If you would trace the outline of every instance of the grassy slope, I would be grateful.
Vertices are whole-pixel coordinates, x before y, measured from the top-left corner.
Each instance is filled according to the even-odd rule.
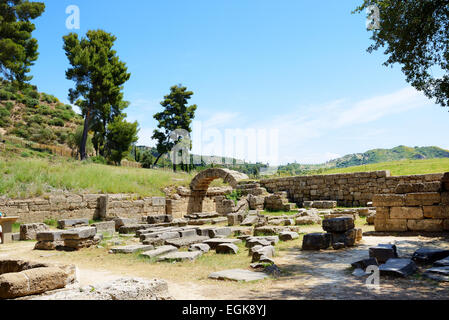
[[[76,161],[59,159],[54,160],[42,159],[19,159],[4,160],[0,159],[0,173],[2,177],[0,181],[0,195],[5,195],[14,198],[21,198],[41,195],[54,189],[74,191],[82,191],[94,193],[135,193],[141,196],[152,196],[163,195],[162,190],[167,185],[188,185],[194,174],[176,173],[163,170],[154,170],[108,166],[90,163],[81,163]]]
[[[449,158],[444,158],[442,159],[414,160],[405,160],[388,162],[343,168],[328,169],[323,171],[321,174],[349,173],[384,170],[390,170],[393,176],[422,174],[449,172]]]

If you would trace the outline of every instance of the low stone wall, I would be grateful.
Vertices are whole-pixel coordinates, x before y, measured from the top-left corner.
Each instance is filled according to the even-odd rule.
[[[36,198],[16,200],[0,198],[0,212],[3,212],[10,216],[19,216],[19,223],[31,223],[42,222],[48,219],[56,219],[87,218],[91,219],[100,218],[112,218],[116,217],[133,218],[150,215],[165,214],[166,210],[165,197],[158,197],[140,198],[135,195],[123,194],[114,194],[110,195],[100,194],[83,194],[59,193],[57,194],[51,194]]]
[[[376,215],[374,221],[376,231],[391,231],[395,232],[416,231],[436,232],[449,231],[449,173],[446,173],[442,181],[410,184],[399,184],[394,193],[374,195],[373,204],[376,208]]]
[[[283,191],[287,191],[289,200],[300,205],[305,201],[324,200],[333,200],[337,201],[339,206],[345,206],[349,207],[358,206],[366,206],[368,202],[371,202],[375,194],[386,193],[394,193],[395,188],[400,184],[411,183],[419,183],[437,181],[442,179],[443,174],[412,175],[408,176],[396,176],[392,177],[389,171],[377,171],[371,172],[308,176],[301,176],[260,180],[259,182],[262,187],[266,188],[268,192],[273,193]]]

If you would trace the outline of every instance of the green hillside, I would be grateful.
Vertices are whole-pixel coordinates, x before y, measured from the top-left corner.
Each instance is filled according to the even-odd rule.
[[[425,147],[415,147],[400,146],[390,149],[374,149],[363,153],[351,154],[335,160],[328,162],[329,167],[343,168],[362,165],[393,161],[404,160],[419,160],[426,159],[449,158],[449,151],[435,146]]]
[[[63,104],[55,97],[51,95],[38,92],[36,87],[29,85],[25,85],[24,88],[19,89],[10,83],[5,81],[0,81],[0,135],[5,136],[5,135],[18,137],[28,141],[55,146],[67,146],[69,136],[82,122],[82,117],[74,112],[71,106]]]
[[[449,158],[442,158],[440,159],[414,160],[408,160],[394,161],[372,164],[342,168],[336,168],[320,170],[317,174],[331,174],[342,173],[365,172],[372,171],[389,170],[393,176],[408,175],[425,174],[449,172]]]

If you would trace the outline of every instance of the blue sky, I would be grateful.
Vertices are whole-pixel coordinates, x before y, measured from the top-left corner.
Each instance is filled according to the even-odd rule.
[[[41,91],[53,94],[67,102],[67,93],[74,83],[65,79],[65,71],[69,66],[62,47],[62,37],[72,31],[84,35],[88,29],[103,29],[117,36],[116,49],[121,59],[127,63],[132,78],[125,84],[125,99],[132,103],[126,111],[130,120],[138,120],[140,125],[139,144],[154,145],[150,138],[156,125],[152,115],[161,110],[159,103],[172,85],[181,83],[196,93],[191,101],[198,105],[193,134],[193,152],[197,153],[233,156],[252,161],[317,163],[350,153],[362,152],[374,148],[389,148],[399,145],[419,146],[436,145],[449,149],[448,110],[440,107],[418,93],[407,84],[399,66],[388,68],[381,66],[386,57],[381,52],[370,54],[365,51],[370,43],[370,33],[366,31],[364,14],[350,14],[362,0],[326,1],[284,0],[280,1],[252,0],[174,0],[170,1],[142,0],[116,1],[106,0],[50,0],[46,2],[46,13],[36,21],[37,29],[33,35],[39,40],[40,57],[32,68],[33,82]],[[69,4],[80,7],[80,30],[66,29],[66,8]],[[226,137],[238,136],[234,141]]]

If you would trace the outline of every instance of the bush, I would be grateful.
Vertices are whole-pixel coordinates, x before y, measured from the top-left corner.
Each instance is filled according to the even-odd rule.
[[[104,157],[100,156],[95,156],[88,159],[90,160],[90,161],[94,163],[100,164],[104,164],[106,165],[108,163],[106,159]]]
[[[55,135],[51,129],[47,128],[41,128],[36,131],[38,132],[33,133],[31,137],[31,140],[39,143],[46,144],[52,143],[55,139],[56,138]]]
[[[7,108],[3,107],[0,107],[0,126],[2,127],[6,127],[10,122],[10,113]]]
[[[54,103],[58,102],[58,99],[52,95],[47,94],[45,93],[41,93],[41,101],[44,101],[48,103]]]
[[[14,103],[12,102],[6,102],[5,104],[5,108],[9,111],[11,111],[14,106]]]
[[[45,105],[40,105],[38,109],[38,112],[43,115],[51,115],[53,110],[49,107]]]
[[[13,96],[13,94],[3,89],[0,89],[0,100],[4,101],[9,100],[11,100]]]
[[[25,97],[26,98],[22,99],[22,103],[23,103],[29,108],[31,108],[36,107],[39,103],[40,102],[36,99]]]
[[[54,119],[53,119],[49,121],[49,125],[61,127],[64,127],[65,123],[62,119],[56,118]]]

